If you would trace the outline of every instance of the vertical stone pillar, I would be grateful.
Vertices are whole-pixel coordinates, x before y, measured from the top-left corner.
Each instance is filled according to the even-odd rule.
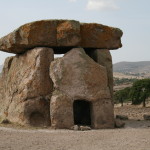
[[[106,67],[107,71],[108,79],[108,84],[112,98],[113,100],[113,71],[112,62],[112,58],[109,50],[103,49],[95,49],[97,50],[93,50],[88,53],[88,54],[94,61],[103,66]]]
[[[50,104],[50,110],[51,126],[54,128],[64,129],[63,128],[69,129],[74,125],[73,116],[73,103],[71,98],[70,98],[66,95],[60,91],[59,90],[55,90],[53,93]]]
[[[4,119],[8,118],[7,119],[11,122],[18,123],[23,125],[28,124],[36,125],[41,124],[45,126],[46,125],[50,124],[50,118],[49,101],[46,99],[47,95],[50,95],[53,89],[53,84],[49,76],[49,69],[50,63],[54,60],[54,56],[53,51],[51,48],[39,47],[28,51],[22,55],[18,55],[9,59],[7,59],[4,66],[5,66],[1,77],[2,81],[1,85],[3,85],[3,88],[0,88],[0,94],[2,98],[0,101],[3,107],[0,111],[1,111],[1,117]],[[44,121],[39,121],[42,120]]]
[[[92,112],[91,110],[92,114],[91,112],[92,123],[92,127],[96,129],[112,128],[114,128],[114,119],[113,106],[110,100],[111,99],[103,99],[96,101],[92,102]]]

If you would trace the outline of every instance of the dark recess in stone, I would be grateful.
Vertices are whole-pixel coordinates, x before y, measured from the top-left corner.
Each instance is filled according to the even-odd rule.
[[[77,125],[91,125],[91,103],[87,101],[83,100],[78,100],[74,101],[73,107],[74,115],[74,124]]]

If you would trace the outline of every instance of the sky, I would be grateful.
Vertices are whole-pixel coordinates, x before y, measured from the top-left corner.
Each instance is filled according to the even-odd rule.
[[[112,57],[113,59],[113,63],[124,61],[128,61],[132,62],[137,61],[150,61],[150,4],[150,0],[0,0],[0,38],[6,35],[22,25],[29,22],[46,19],[72,19],[80,21],[80,22],[97,23],[119,28],[123,31],[123,35],[122,40],[123,47],[117,50],[111,50]],[[0,65],[4,63],[5,58],[14,55],[8,53],[0,52]]]

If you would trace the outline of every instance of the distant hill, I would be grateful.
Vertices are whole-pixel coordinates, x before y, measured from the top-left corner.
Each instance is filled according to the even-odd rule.
[[[114,85],[114,89],[115,91],[120,90],[126,87],[131,87],[133,83],[134,82],[138,79],[150,78],[150,61],[141,61],[137,62],[121,62],[114,64],[113,65],[113,69]]]
[[[128,76],[127,78],[129,78],[130,75],[131,78],[131,76],[143,78],[150,77],[150,61],[140,61],[138,62],[120,62],[113,65],[113,70],[115,75],[124,75]]]

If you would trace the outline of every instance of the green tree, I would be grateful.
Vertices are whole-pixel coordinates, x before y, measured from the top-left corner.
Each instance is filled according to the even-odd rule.
[[[145,100],[146,102],[146,100],[150,95],[150,79],[141,79],[143,80],[138,80],[134,82],[132,87],[130,91],[129,98],[130,96],[132,100],[132,104],[139,104],[143,102],[143,107],[147,106],[146,105]]]
[[[121,106],[123,106],[123,102],[126,101],[128,101],[130,97],[129,98],[129,94],[131,89],[132,88],[128,87],[126,88],[125,88],[116,92],[114,95],[114,100],[117,102],[121,103]]]

